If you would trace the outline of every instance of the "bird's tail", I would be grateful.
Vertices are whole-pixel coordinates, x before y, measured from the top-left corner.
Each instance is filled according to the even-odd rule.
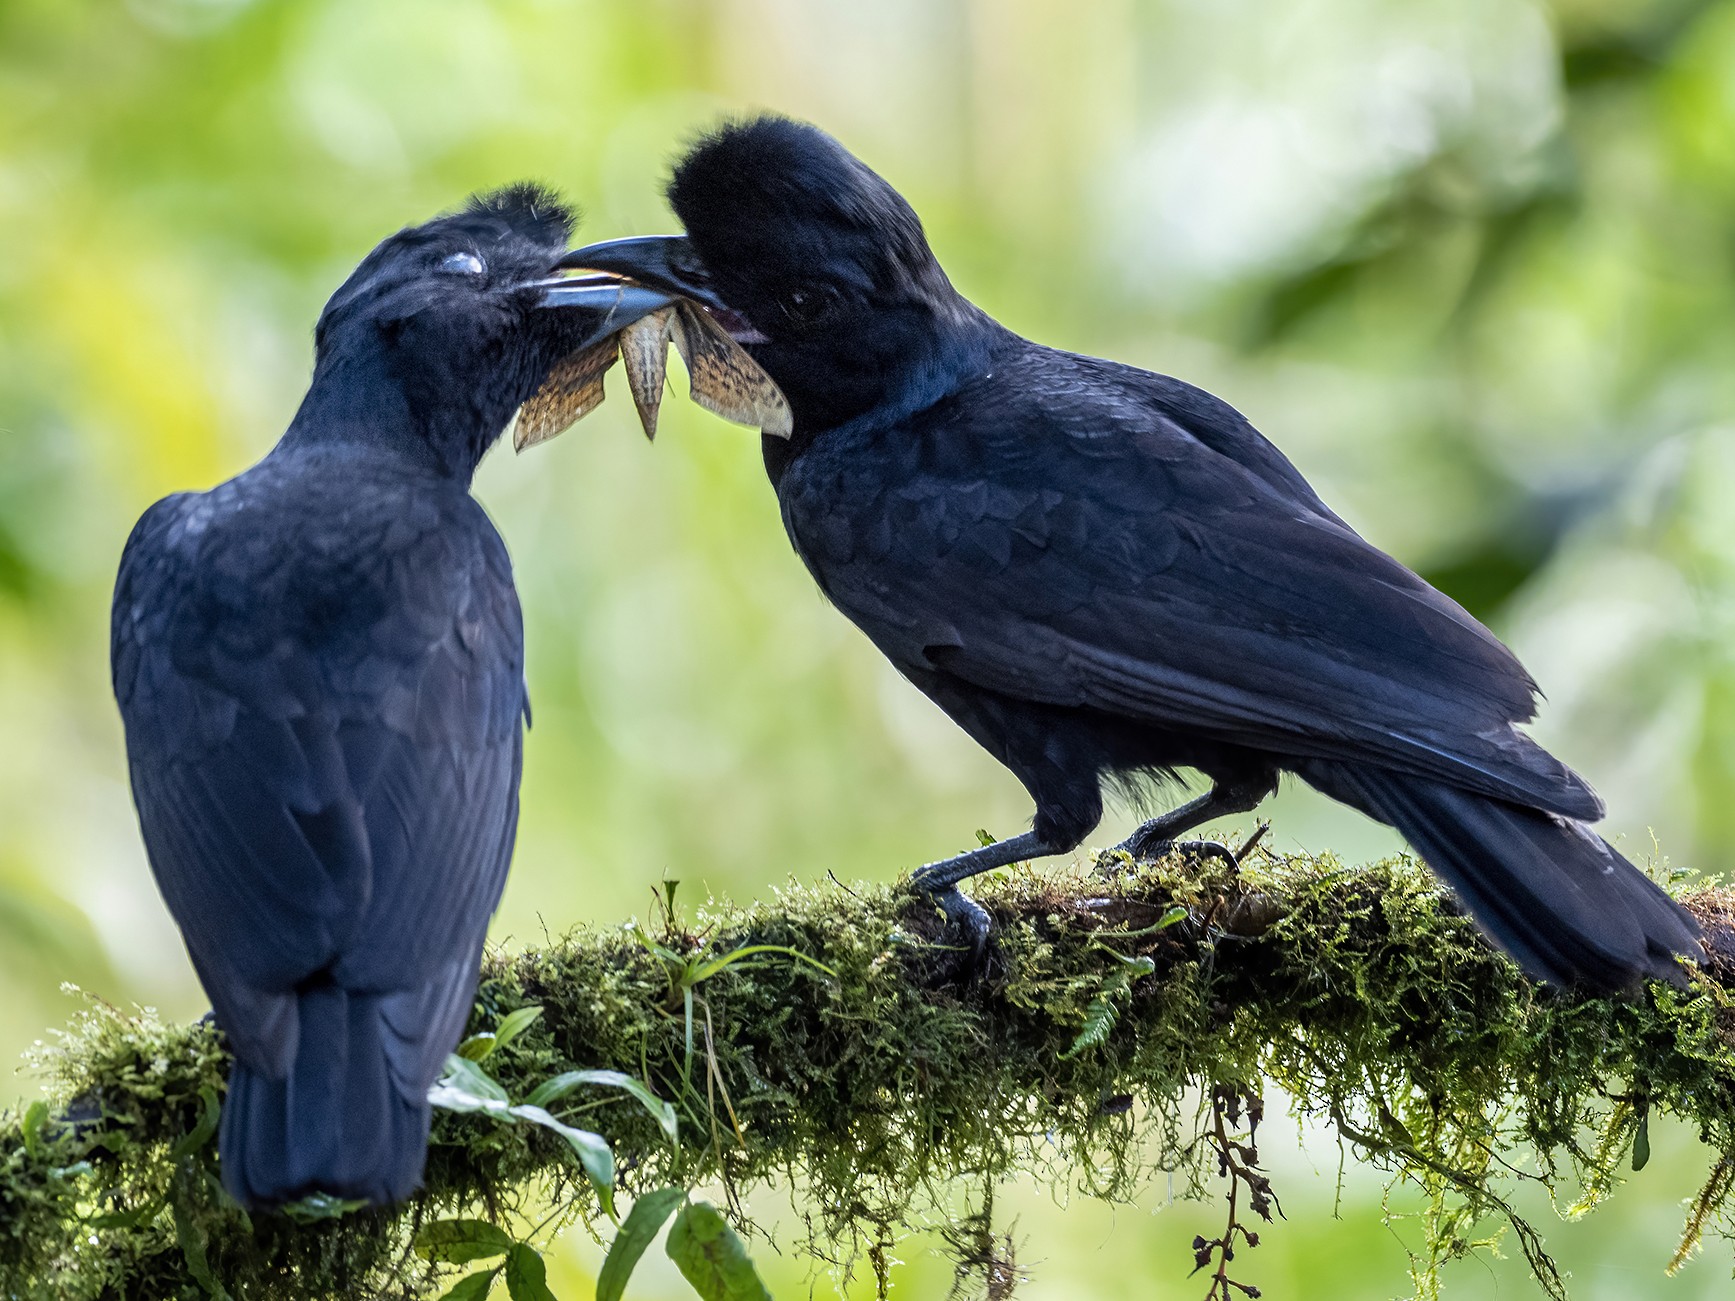
[[[421,1181],[432,1114],[424,1091],[397,1081],[391,1068],[393,1034],[381,995],[355,993],[326,982],[297,995],[298,1045],[287,1077],[275,1080],[237,1061],[232,1069],[222,1113],[219,1143],[221,1170],[227,1189],[246,1206],[272,1206],[294,1201],[315,1192],[387,1205],[405,1199]]]
[[[1354,764],[1318,761],[1301,771],[1310,784],[1398,830],[1435,872],[1445,880],[1484,931],[1534,978],[1602,993],[1630,990],[1645,978],[1683,981],[1676,955],[1702,959],[1701,932],[1695,920],[1650,879],[1581,822],[1405,774]]]

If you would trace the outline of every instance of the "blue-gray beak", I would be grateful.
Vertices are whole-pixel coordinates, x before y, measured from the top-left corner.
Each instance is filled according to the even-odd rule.
[[[628,283],[613,276],[556,277],[527,286],[542,291],[538,306],[542,308],[585,311],[596,319],[580,347],[600,341],[653,312],[669,306],[675,300],[670,294],[644,285]]]
[[[685,236],[663,235],[623,238],[599,242],[568,252],[558,265],[564,268],[576,268],[625,276],[644,285],[693,300],[715,310],[725,306],[712,288],[709,277]]]

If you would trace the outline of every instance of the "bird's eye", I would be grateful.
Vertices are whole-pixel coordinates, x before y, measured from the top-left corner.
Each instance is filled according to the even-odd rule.
[[[458,252],[447,256],[440,264],[440,270],[447,273],[479,276],[485,273],[485,265],[479,256],[471,252]]]
[[[833,308],[838,298],[838,291],[830,285],[814,283],[794,287],[784,293],[779,302],[780,310],[795,325],[811,325],[826,316]]]

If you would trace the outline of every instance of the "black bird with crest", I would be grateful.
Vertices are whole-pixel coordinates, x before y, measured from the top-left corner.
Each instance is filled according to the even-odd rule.
[[[1581,778],[1519,730],[1534,714],[1537,686],[1513,654],[1456,603],[1364,539],[1323,503],[1292,463],[1226,402],[1179,380],[1021,339],[961,297],[934,258],[917,215],[890,185],[816,127],[772,115],[721,127],[678,162],[667,193],[687,235],[614,240],[577,251],[570,261],[705,300],[789,398],[793,436],[764,439],[765,460],[791,541],[825,593],[903,673],[1022,781],[1037,805],[1032,830],[918,869],[914,879],[981,939],[988,919],[955,885],[982,870],[1075,848],[1100,820],[1104,783],[1132,786],[1194,768],[1212,780],[1210,792],[1142,825],[1124,848],[1151,855],[1210,818],[1254,808],[1287,773],[1399,830],[1491,936],[1537,978],[1594,991],[1628,990],[1647,977],[1681,980],[1677,956],[1700,956],[1699,928],[1675,902],[1588,827],[1604,805]]]
[[[470,1013],[486,926],[502,892],[514,840],[526,702],[522,620],[505,543],[468,489],[480,459],[558,361],[670,300],[649,289],[557,277],[574,219],[552,193],[523,184],[475,198],[461,210],[386,238],[331,298],[318,322],[312,384],[285,435],[260,463],[209,491],[175,494],[150,507],[134,530],[121,560],[112,617],[112,680],[124,723],[132,787],[150,863],[235,1058],[222,1108],[219,1148],[224,1183],[246,1206],[273,1207],[317,1193],[384,1204],[408,1197],[422,1176],[431,1116],[427,1094]]]

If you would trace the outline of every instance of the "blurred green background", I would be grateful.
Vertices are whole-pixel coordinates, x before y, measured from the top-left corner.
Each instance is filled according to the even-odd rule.
[[[1551,696],[1536,732],[1599,785],[1628,852],[1726,872],[1735,852],[1735,3],[1482,0],[635,0],[632,4],[430,0],[3,0],[0,23],[0,1060],[9,1060],[68,1013],[61,980],[192,1018],[205,1007],[137,843],[106,670],[108,585],[130,524],[155,497],[226,478],[263,453],[287,422],[309,373],[311,325],[324,298],[375,240],[494,182],[540,176],[583,202],[589,238],[671,228],[659,182],[685,138],[723,114],[768,106],[821,122],[907,193],[963,292],[1025,334],[1188,377],[1241,406],[1363,532],[1465,602],[1515,646]],[[645,911],[662,876],[744,899],[791,875],[887,878],[1029,817],[1023,792],[910,688],[819,597],[785,542],[752,435],[676,403],[650,449],[619,398],[567,438],[523,462],[496,452],[478,486],[513,549],[528,615],[533,701],[522,839],[496,934],[505,940]],[[1269,1297],[1404,1296],[1404,1225],[1382,1226],[1379,1178],[1352,1170],[1337,1197],[1335,1144],[1275,1122],[1266,1144],[1289,1217],[1244,1264]],[[1035,1297],[1196,1297],[1187,1239],[1221,1217],[1154,1188],[1136,1209],[1022,1191],[1003,1199]],[[1704,1157],[1676,1133],[1643,1175],[1589,1222],[1548,1227],[1580,1298],[1727,1296],[1727,1242],[1672,1281],[1660,1273]],[[1274,803],[1276,846],[1382,851],[1385,833],[1300,791]],[[1521,1266],[1468,1261],[1447,1271],[1449,1297],[1529,1296]],[[905,1243],[901,1295],[943,1296],[952,1274],[930,1237]],[[599,1252],[581,1240],[558,1251],[557,1291],[583,1297]],[[804,1294],[809,1271],[786,1232],[783,1258],[760,1249],[781,1295]],[[635,1296],[687,1296],[670,1269],[650,1264]],[[8,1072],[0,1105],[37,1087]]]

